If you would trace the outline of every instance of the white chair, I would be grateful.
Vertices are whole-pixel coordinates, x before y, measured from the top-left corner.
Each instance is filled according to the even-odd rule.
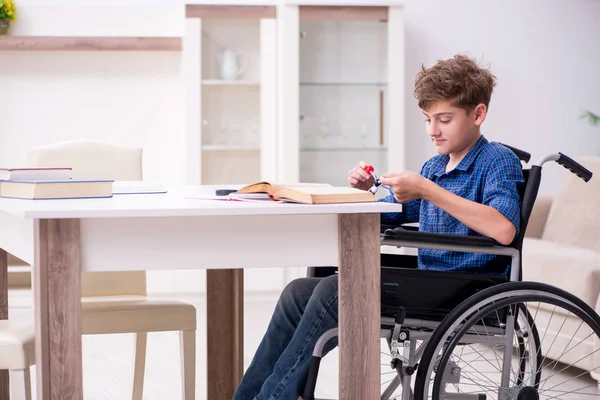
[[[136,339],[133,392],[133,400],[142,399],[147,338],[147,333],[159,331],[180,331],[180,339],[182,370],[182,391],[184,400],[195,399],[195,352],[196,310],[193,305],[182,302],[147,297],[145,271],[128,271],[124,272],[82,272],[82,333],[88,334],[135,333]],[[72,178],[93,179],[110,179],[128,181],[142,180],[142,148],[123,148],[95,141],[79,140],[46,146],[34,147],[28,153],[29,167],[72,167]]]
[[[19,320],[0,320],[0,370],[9,370],[9,374],[11,394],[11,399],[18,400],[31,400],[31,395],[30,366],[35,364],[35,329],[32,317],[25,321]]]
[[[32,289],[31,272],[31,268],[28,264],[9,253],[7,253],[8,275],[8,289]]]

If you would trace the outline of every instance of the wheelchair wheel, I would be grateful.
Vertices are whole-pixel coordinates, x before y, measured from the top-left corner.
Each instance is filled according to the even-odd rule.
[[[600,398],[597,383],[591,380],[587,371],[592,371],[600,367],[600,357],[593,349],[595,340],[600,337],[600,317],[582,301],[569,293],[549,285],[531,282],[509,282],[484,290],[468,299],[450,313],[437,328],[424,351],[417,373],[415,385],[415,399],[458,400],[492,400],[587,399]]]

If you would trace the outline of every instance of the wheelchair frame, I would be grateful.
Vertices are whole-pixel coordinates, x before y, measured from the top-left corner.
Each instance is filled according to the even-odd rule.
[[[591,172],[564,154],[558,153],[543,158],[538,165],[532,165],[527,172],[524,190],[522,194],[521,224],[519,234],[510,246],[501,246],[491,238],[433,234],[406,230],[402,227],[385,230],[381,237],[381,245],[400,247],[438,249],[462,252],[507,256],[511,257],[509,282],[495,285],[463,300],[460,305],[440,321],[412,318],[405,318],[404,311],[401,307],[395,318],[381,316],[381,338],[387,339],[392,357],[391,365],[396,371],[396,376],[381,396],[382,400],[388,400],[400,384],[404,387],[401,400],[413,400],[414,396],[411,386],[411,379],[425,353],[432,350],[427,347],[433,336],[444,336],[437,330],[441,325],[454,327],[459,323],[448,318],[464,317],[470,311],[487,302],[491,301],[493,297],[486,297],[490,290],[498,291],[502,285],[516,285],[525,289],[532,290],[525,282],[521,282],[521,250],[526,228],[541,180],[541,170],[544,163],[554,161],[566,168],[587,182],[592,176]],[[465,337],[469,343],[498,343],[504,346],[504,357],[499,395],[504,398],[510,395],[508,387],[515,329],[506,329],[503,336],[501,328],[485,327],[485,331],[477,332],[478,327],[472,327]],[[305,387],[300,400],[313,400],[318,371],[324,348],[327,342],[338,335],[338,329],[334,328],[323,334],[316,343]],[[528,340],[533,340],[534,345],[541,346],[535,325],[530,324],[530,315],[522,303],[525,312],[507,313],[505,327],[515,327],[515,318],[525,314],[527,327],[535,332]],[[563,291],[561,300],[580,308],[590,315],[598,315],[580,300]],[[476,394],[446,394],[442,391],[443,399],[462,400],[477,400],[483,398]],[[461,377],[452,368],[446,368],[443,372],[444,383],[452,383]],[[502,144],[517,155],[521,161],[529,162],[530,155],[524,151]],[[559,290],[548,285],[538,284],[542,293],[554,294]],[[533,362],[536,374],[542,374],[537,370],[541,355],[539,351]],[[468,300],[474,298],[481,299],[480,303],[473,305]],[[600,336],[600,322],[593,327]],[[308,273],[309,277],[314,275],[315,270],[312,266]],[[434,366],[429,359],[429,374]],[[417,341],[423,341],[417,349]],[[481,333],[487,338],[483,342]],[[537,375],[533,379],[540,379]]]

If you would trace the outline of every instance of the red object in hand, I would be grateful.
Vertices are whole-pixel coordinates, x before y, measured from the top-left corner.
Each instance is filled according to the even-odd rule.
[[[370,174],[374,171],[374,167],[370,165],[366,165],[364,168],[365,171],[369,174]]]

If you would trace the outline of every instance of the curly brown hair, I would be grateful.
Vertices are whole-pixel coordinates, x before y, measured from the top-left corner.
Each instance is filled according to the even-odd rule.
[[[422,67],[421,71],[416,75],[414,93],[420,108],[426,110],[436,101],[450,101],[453,106],[461,108],[469,112],[479,104],[483,103],[488,108],[493,90],[496,84],[496,77],[487,69],[479,67],[474,60],[464,55],[456,55],[448,60],[440,60],[433,66],[429,68]]]

